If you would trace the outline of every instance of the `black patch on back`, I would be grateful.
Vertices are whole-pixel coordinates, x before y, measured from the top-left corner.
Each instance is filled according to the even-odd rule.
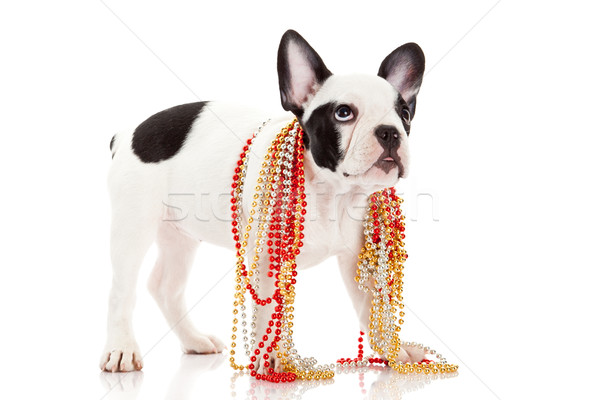
[[[334,111],[337,105],[331,101],[316,108],[311,114],[307,121],[303,121],[302,126],[309,140],[304,143],[309,143],[308,148],[311,152],[314,160],[317,165],[322,168],[326,168],[335,171],[342,157],[340,146],[341,134],[338,129],[338,123],[334,118]]]
[[[136,129],[133,134],[131,146],[133,151],[143,163],[156,163],[170,158],[177,154],[184,144],[193,123],[199,115],[207,102],[196,102],[176,106],[157,113],[153,115],[139,125]]]

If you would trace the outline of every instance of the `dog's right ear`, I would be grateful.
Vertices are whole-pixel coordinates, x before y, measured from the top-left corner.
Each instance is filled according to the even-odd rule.
[[[304,111],[302,106],[316,91],[321,84],[332,74],[327,68],[321,58],[305,39],[296,32],[292,30],[288,30],[283,35],[279,46],[277,64],[281,101],[283,108],[287,111],[291,111],[300,119]]]

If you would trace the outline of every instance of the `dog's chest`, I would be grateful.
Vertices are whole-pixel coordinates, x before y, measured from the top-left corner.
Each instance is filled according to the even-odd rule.
[[[305,227],[304,248],[298,259],[299,268],[312,266],[331,256],[349,253],[358,255],[364,241],[363,228],[363,218],[367,202],[357,201],[350,195],[323,195],[312,202],[308,201]]]

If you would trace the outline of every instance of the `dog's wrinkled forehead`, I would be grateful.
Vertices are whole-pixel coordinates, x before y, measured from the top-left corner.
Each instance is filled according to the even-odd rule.
[[[306,108],[303,120],[308,120],[315,109],[327,104],[346,104],[354,108],[355,118],[359,119],[366,117],[374,119],[381,118],[385,118],[387,114],[393,113],[398,99],[398,92],[384,79],[377,76],[364,74],[356,74],[354,75],[333,75],[327,79]]]

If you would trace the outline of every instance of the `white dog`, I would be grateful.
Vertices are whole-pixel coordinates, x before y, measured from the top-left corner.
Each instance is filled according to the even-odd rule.
[[[159,255],[148,285],[167,321],[179,338],[185,352],[205,354],[223,351],[225,344],[215,337],[198,331],[186,316],[184,290],[197,247],[202,240],[233,249],[230,214],[230,195],[233,173],[245,143],[263,122],[263,114],[247,109],[213,102],[198,102],[174,107],[153,115],[131,132],[118,133],[111,142],[113,160],[108,179],[112,206],[111,251],[113,280],[109,303],[107,341],[100,363],[101,369],[114,372],[142,369],[142,357],[134,336],[132,320],[138,271],[148,249],[153,242],[157,243]],[[355,281],[357,258],[364,241],[362,216],[366,214],[367,196],[372,192],[393,186],[408,173],[408,135],[424,70],[424,56],[418,44],[408,43],[396,49],[384,59],[377,75],[333,75],[313,48],[295,31],[287,31],[282,38],[278,55],[278,69],[281,101],[286,113],[267,122],[253,143],[247,171],[247,181],[255,182],[268,147],[278,132],[296,116],[305,133],[305,187],[309,212],[305,225],[304,247],[297,260],[299,269],[313,266],[332,256],[337,256],[343,280],[357,313],[361,330],[367,331],[372,295],[361,292]],[[422,361],[423,350],[409,346],[403,348],[398,361]],[[263,331],[271,312],[267,307],[261,308],[256,324],[258,332]],[[245,214],[251,202],[253,185],[244,195]]]

